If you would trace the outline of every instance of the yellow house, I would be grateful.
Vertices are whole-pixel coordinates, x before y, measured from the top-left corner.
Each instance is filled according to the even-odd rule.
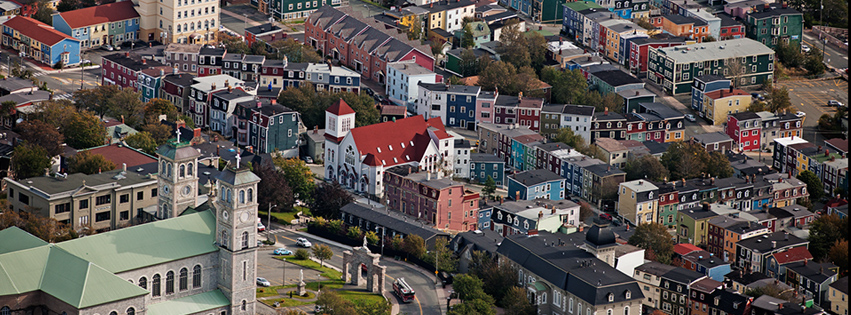
[[[425,19],[429,15],[429,11],[425,9],[418,7],[407,7],[400,11],[396,11],[388,12],[387,13],[394,16],[399,20],[399,24],[407,27],[411,27],[416,19]]]
[[[845,276],[830,284],[828,292],[828,299],[830,302],[831,309],[833,314],[848,315],[848,278],[849,277]]]
[[[751,103],[752,97],[749,93],[739,89],[733,89],[731,90],[723,89],[710,92],[704,94],[704,117],[715,125],[720,125],[726,122],[728,114],[747,111],[747,109]]]
[[[608,20],[600,23],[601,27],[605,27],[606,39],[605,48],[605,52],[608,57],[617,60],[626,58],[626,56],[620,56],[620,43],[622,38],[640,34],[647,34],[647,30],[640,26],[628,20],[612,19],[614,20]]]
[[[637,225],[643,223],[647,223],[654,222],[655,212],[658,207],[658,192],[659,188],[648,181],[644,180],[632,180],[634,181],[624,182],[619,184],[617,210],[619,215],[632,224]]]
[[[428,26],[428,30],[435,29],[441,29],[450,33],[462,29],[463,19],[468,17],[472,19],[475,15],[475,6],[476,2],[472,0],[457,0],[459,1],[434,2],[417,7],[428,11],[427,22]]]

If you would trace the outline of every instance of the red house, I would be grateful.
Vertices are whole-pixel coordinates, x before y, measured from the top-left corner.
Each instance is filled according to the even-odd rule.
[[[386,76],[386,63],[411,60],[429,70],[433,70],[434,64],[434,58],[425,51],[430,51],[427,46],[414,47],[405,39],[401,40],[373,27],[330,6],[324,6],[311,14],[305,24],[305,44],[321,51],[324,55],[340,61],[340,63],[360,73],[363,77],[383,84]]]
[[[752,151],[759,150],[760,146],[761,119],[756,113],[750,112],[741,112],[737,113],[729,114],[725,128],[725,133],[733,139],[736,147],[745,151]]]
[[[392,210],[401,212],[419,220],[423,220],[434,228],[455,231],[468,231],[477,229],[478,224],[479,194],[466,189],[462,183],[454,181],[450,178],[439,178],[426,171],[419,172],[407,165],[400,165],[386,170],[383,174],[388,207]]]
[[[719,36],[720,36],[719,40],[733,39],[745,37],[745,26],[738,22],[731,16],[725,13],[718,13],[716,16],[721,19],[721,23]]]
[[[139,56],[132,55],[128,52],[108,55],[102,57],[102,85],[117,85],[123,88],[131,88],[137,91],[138,89],[137,79],[140,72],[147,69],[161,69],[165,71],[171,72],[172,68],[161,63],[153,60],[144,59]]]
[[[630,41],[629,66],[631,72],[636,74],[647,72],[648,56],[648,48],[651,47],[657,48],[662,47],[668,47],[684,45],[686,44],[686,38],[674,36],[664,33],[657,35],[658,38],[641,38]]]
[[[274,34],[283,33],[283,29],[271,23],[266,23],[266,24],[254,26],[249,28],[245,29],[244,34],[245,40],[249,47],[255,43],[259,39],[263,40],[261,39],[265,36],[273,35]],[[285,36],[280,36],[279,34],[280,38],[285,38]]]
[[[530,129],[534,131],[539,131],[540,127],[540,113],[542,110],[544,99],[540,98],[523,98],[523,94],[521,91],[518,96],[518,102],[519,100],[518,109],[519,113],[518,117],[518,121],[521,126],[529,126]]]

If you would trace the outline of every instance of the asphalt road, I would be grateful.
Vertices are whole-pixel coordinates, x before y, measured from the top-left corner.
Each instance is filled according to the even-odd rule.
[[[435,291],[435,282],[434,277],[428,277],[409,264],[397,261],[386,257],[381,257],[381,264],[386,266],[386,272],[385,287],[387,291],[392,291],[392,282],[398,277],[404,277],[409,284],[413,287],[416,292],[416,298],[414,302],[406,304],[397,299],[400,307],[400,314],[417,314],[421,315],[426,314],[441,314],[440,302]],[[326,263],[342,269],[343,261],[343,251],[353,249],[349,246],[341,247],[331,242],[327,242],[323,239],[308,235],[302,235],[289,230],[275,230],[270,232],[270,237],[275,238],[279,244],[283,244],[289,249],[294,251],[296,249],[295,240],[300,237],[305,237],[314,244],[325,244],[330,246],[334,252],[334,256]],[[291,279],[288,268],[288,279]]]
[[[806,31],[804,33],[804,43],[811,47],[816,47],[821,50],[824,47],[825,62],[833,68],[840,69],[848,68],[848,63],[849,63],[847,50],[843,52],[829,44],[825,45],[821,43],[817,36],[812,36],[812,32]]]
[[[815,144],[820,145],[823,140],[834,138],[839,135],[827,135],[819,133],[816,128],[819,118],[824,114],[834,115],[837,108],[827,106],[828,100],[838,100],[844,104],[848,104],[848,82],[841,79],[829,79],[827,80],[810,80],[782,81],[777,83],[778,86],[785,87],[789,90],[790,101],[796,110],[805,112],[803,136],[807,140]]]

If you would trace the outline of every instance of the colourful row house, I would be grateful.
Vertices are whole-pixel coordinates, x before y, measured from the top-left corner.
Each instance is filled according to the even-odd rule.
[[[64,65],[75,65],[80,63],[80,41],[69,36],[46,24],[31,18],[21,16],[17,16],[3,23],[3,30],[2,34],[4,47],[9,47],[22,53],[27,57],[51,66]]]
[[[133,3],[129,1],[124,1],[53,14],[53,26],[59,31],[80,41],[81,50],[92,49],[107,45],[118,46],[125,42],[132,42],[138,39],[140,16],[135,9]]]

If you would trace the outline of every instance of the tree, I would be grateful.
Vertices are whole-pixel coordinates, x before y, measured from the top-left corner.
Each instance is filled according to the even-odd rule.
[[[833,245],[830,249],[828,253],[828,260],[839,267],[839,278],[847,275],[849,269],[848,248],[848,241],[844,239],[836,240]]]
[[[318,314],[337,315],[356,315],[358,314],[352,302],[343,298],[333,290],[324,290],[319,295],[316,301],[316,305],[320,311],[315,312]]]
[[[36,3],[36,9],[37,11],[33,14],[32,18],[44,23],[52,26],[52,19],[53,9],[51,8],[50,1],[46,0],[38,0]]]
[[[1,103],[0,104],[0,121],[3,121],[7,119],[11,119],[15,117],[14,116],[16,112],[17,103],[14,101],[5,101]]]
[[[808,248],[816,261],[826,257],[831,247],[836,240],[848,240],[848,217],[841,218],[835,214],[820,216],[811,223]]]
[[[328,245],[320,244],[315,244],[312,249],[314,257],[320,260],[320,266],[324,266],[324,261],[333,258],[333,252]]]
[[[458,298],[465,301],[480,299],[493,303],[493,298],[485,293],[483,281],[475,276],[466,274],[462,274],[456,276],[453,280],[453,290],[458,293]]]
[[[626,180],[629,181],[639,179],[646,179],[654,181],[661,181],[665,179],[669,176],[669,171],[658,159],[651,155],[644,155],[637,158],[631,159],[628,160],[623,170],[626,172]]]
[[[27,120],[17,125],[18,130],[22,140],[44,148],[49,156],[55,156],[62,153],[62,144],[64,141],[64,136],[58,131],[56,127],[39,120]]]
[[[589,203],[582,201],[584,202],[580,202],[580,211],[579,218],[580,222],[583,222],[594,215],[593,211]]]
[[[652,30],[656,28],[652,23],[650,23],[647,17],[641,17],[637,19],[634,19],[634,22],[638,25],[647,30]]]
[[[426,262],[437,266],[437,270],[451,273],[456,271],[457,265],[457,260],[449,246],[449,240],[445,238],[439,238],[435,241],[433,250],[427,253],[422,259]]]
[[[552,86],[551,97],[553,103],[564,104],[585,104],[584,97],[587,92],[587,81],[580,71],[576,69],[562,71],[552,67],[546,67],[541,70],[541,80]]]
[[[298,200],[308,201],[315,188],[315,184],[313,178],[313,173],[303,160],[294,158],[286,159],[279,157],[273,159],[274,165],[279,169],[287,183],[293,191],[294,197]]]
[[[347,236],[351,239],[356,240],[360,239],[362,235],[362,231],[359,227],[355,226],[350,226],[347,231]]]
[[[136,92],[131,89],[122,89],[117,93],[110,96],[108,105],[107,114],[112,117],[119,118],[127,125],[133,128],[138,128],[143,124],[145,117],[145,104],[142,103],[140,99],[140,93]]]
[[[415,17],[412,21],[412,22],[407,31],[407,35],[409,40],[417,40],[421,39],[422,35],[422,23],[420,19]]]
[[[102,118],[108,113],[113,102],[114,97],[122,90],[118,85],[103,85],[93,89],[87,89],[79,90],[73,93],[74,105],[79,109],[83,109],[91,111],[95,113]]]
[[[753,100],[749,106],[747,107],[747,111],[754,112],[768,111],[767,105],[765,102],[757,100]]]
[[[66,127],[59,130],[65,135],[67,144],[72,147],[78,149],[84,149],[102,145],[105,143],[106,129],[104,125],[98,117],[87,111],[83,111],[71,116]]]
[[[156,123],[160,122],[160,115],[165,115],[167,120],[172,121],[176,120],[179,114],[176,106],[169,100],[158,98],[153,98],[144,104],[144,121],[147,123]]]
[[[265,163],[253,166],[254,171],[261,180],[257,188],[258,201],[261,209],[270,205],[277,206],[272,209],[281,212],[287,212],[292,211],[294,202],[294,195],[283,174],[277,171],[273,165]],[[285,224],[289,224],[289,222],[281,222]]]
[[[573,148],[580,148],[585,147],[585,143],[583,138],[579,135],[574,133],[573,128],[568,127],[558,129],[558,130],[552,142],[560,142],[565,144]]]
[[[518,287],[512,287],[505,296],[503,300],[504,308],[506,314],[525,315],[535,315],[535,308],[529,301],[526,295],[526,291],[522,288]]]
[[[740,78],[745,74],[745,67],[742,61],[741,63],[739,59],[734,57],[724,60],[723,65],[723,69],[724,77],[729,78],[733,87],[738,87],[740,82]]]
[[[826,68],[821,50],[816,47],[812,47],[810,52],[805,59],[804,66],[810,76],[819,76],[825,72]]]
[[[21,179],[39,176],[43,175],[46,169],[50,168],[50,157],[45,149],[37,145],[28,143],[24,143],[15,147],[11,160],[12,170],[16,179]]]
[[[666,166],[673,179],[688,179],[700,176],[704,171],[709,156],[704,147],[699,144],[691,142],[676,142],[670,145],[661,158],[661,163]]]
[[[799,45],[795,43],[791,44],[784,41],[779,41],[775,47],[777,57],[781,63],[785,66],[789,68],[796,68],[800,66],[804,63],[805,57],[801,52],[801,49]]]
[[[154,140],[158,146],[164,143],[172,137],[172,133],[171,127],[162,123],[159,122],[155,123],[151,123],[143,125],[140,129],[142,132],[146,132],[151,135]]]
[[[708,158],[706,163],[704,166],[704,170],[706,173],[718,178],[723,178],[732,177],[734,173],[733,169],[731,166],[729,159],[727,159],[725,155],[717,151],[713,151],[708,154]]]
[[[366,231],[368,232],[364,233],[364,236],[367,240],[369,245],[377,245],[380,239],[378,235],[375,231]]]
[[[107,160],[103,155],[98,154],[94,154],[89,151],[82,151],[77,153],[74,157],[69,160],[70,173],[76,173],[80,172],[89,175],[99,173],[103,171],[109,171],[115,169],[115,164],[111,161]]]
[[[150,155],[155,155],[156,153],[157,144],[149,132],[143,131],[129,135],[124,138],[124,142],[129,146],[141,150]]]
[[[460,57],[459,65],[461,77],[465,77],[477,75],[479,72],[479,65],[478,60],[475,54],[472,49],[468,48],[462,51]]]
[[[497,49],[497,51],[500,56],[500,60],[513,65],[517,68],[530,65],[531,63],[530,48],[525,36],[520,30],[518,20],[511,20],[505,24],[498,40],[500,44]]]
[[[426,253],[426,248],[424,239],[420,236],[415,234],[408,234],[403,240],[403,248],[405,252],[413,256],[418,258],[422,258]]]
[[[769,283],[760,287],[749,289],[745,291],[745,294],[754,298],[755,299],[763,295],[767,295],[776,298],[780,299],[797,304],[802,302],[802,297],[798,297],[796,293],[795,295],[794,289],[787,289],[785,290],[778,285],[773,283]]]
[[[467,23],[468,24],[465,24],[463,28],[463,32],[460,43],[460,47],[469,49],[475,46],[475,42],[473,34],[473,32],[471,24]]]
[[[267,58],[283,59],[285,55],[287,58],[288,62],[305,63],[317,63],[322,62],[322,57],[314,50],[309,47],[298,42],[291,38],[278,40],[274,41],[269,45],[277,52],[273,55],[266,53]]]
[[[57,6],[57,11],[62,12],[70,11],[73,10],[77,9],[79,4],[77,0],[61,0]]]
[[[780,88],[773,88],[769,91],[768,110],[772,112],[777,112],[785,110],[792,110],[792,105],[789,97],[788,90],[784,87]]]
[[[245,41],[240,38],[235,36],[231,36],[225,33],[221,32],[218,35],[219,40],[226,48],[229,53],[240,54],[250,54],[250,48]]]
[[[312,200],[309,202],[312,213],[315,216],[330,218],[339,218],[339,209],[353,201],[353,197],[336,182],[331,183],[323,182],[315,189]]]
[[[488,175],[483,187],[481,191],[486,200],[491,198],[490,197],[495,193],[496,189],[496,183],[494,179],[489,175]]]
[[[809,198],[816,201],[820,200],[824,195],[824,189],[823,184],[816,174],[809,170],[807,170],[797,174],[796,178],[806,183],[809,194]]]
[[[670,264],[673,253],[673,249],[674,243],[668,230],[664,225],[654,222],[642,223],[637,226],[633,235],[629,238],[628,243],[635,246],[648,250],[652,250],[656,255],[657,261],[664,264]]]

